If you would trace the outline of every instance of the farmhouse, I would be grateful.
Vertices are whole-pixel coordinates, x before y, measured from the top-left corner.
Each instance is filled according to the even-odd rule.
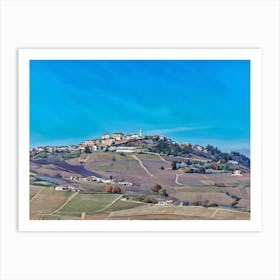
[[[159,199],[157,202],[158,205],[168,206],[169,205],[173,205],[174,201],[173,200],[169,200]]]
[[[241,170],[234,170],[234,172],[230,175],[233,176],[244,176],[241,174]]]
[[[55,191],[66,191],[70,192],[68,191],[75,192],[79,192],[81,191],[77,188],[72,186],[63,185],[59,185],[55,187]]]
[[[118,185],[125,186],[132,186],[133,184],[134,183],[123,181],[121,182],[117,182]]]

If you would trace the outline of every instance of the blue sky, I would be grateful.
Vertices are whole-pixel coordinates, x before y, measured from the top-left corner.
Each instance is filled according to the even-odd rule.
[[[30,147],[41,145],[70,144],[77,144],[86,139],[98,138],[105,132],[121,131],[125,133],[137,133],[141,127],[144,135],[159,134],[172,138],[179,142],[188,142],[204,145],[211,144],[225,151],[235,150],[249,154],[250,142],[250,61],[238,60],[136,60],[127,61],[115,60],[31,60],[30,66]]]

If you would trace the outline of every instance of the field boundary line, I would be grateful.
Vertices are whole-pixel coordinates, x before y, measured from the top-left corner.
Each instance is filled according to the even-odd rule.
[[[144,152],[147,154],[157,155],[162,161],[170,164],[171,162],[166,160],[158,153],[148,152]]]
[[[165,160],[159,153],[158,155],[159,157],[162,161],[167,163],[170,164],[172,162]]]
[[[110,203],[103,208],[95,212],[96,213],[101,212],[107,209],[113,205],[115,203],[122,198],[123,195],[121,195],[119,196]]]
[[[42,187],[42,189],[37,192],[30,200],[30,202],[34,200],[44,189],[44,187]]]
[[[178,182],[179,176],[182,174],[177,174],[176,172],[175,177],[176,175],[175,179],[175,183],[178,185],[184,185],[182,183]]]
[[[56,213],[65,207],[77,194],[78,196],[78,192],[76,192],[72,194],[59,208],[50,213],[50,215],[52,215]]]
[[[121,201],[129,203],[133,203],[138,204],[145,205],[145,203],[140,201],[135,201],[130,199],[128,200],[121,200]]]
[[[216,209],[212,214],[210,217],[211,218],[213,218],[218,211],[220,209]]]
[[[132,156],[139,162],[140,166],[144,169],[146,173],[152,177],[155,175],[153,174],[146,168],[141,160],[135,155]]]
[[[231,209],[221,208],[207,207],[209,209],[214,209],[226,211],[233,212],[243,213],[246,214],[251,214],[249,213],[244,211],[236,210]],[[206,207],[201,206],[196,206],[192,205],[190,206],[186,206],[189,207],[204,208]]]
[[[82,163],[86,163],[89,159],[90,156],[89,155],[84,159],[79,158],[79,162]]]

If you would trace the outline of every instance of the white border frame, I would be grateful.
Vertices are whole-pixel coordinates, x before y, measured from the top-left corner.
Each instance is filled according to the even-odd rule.
[[[19,127],[18,139],[19,147],[18,208],[18,230],[21,231],[261,231],[262,227],[262,130],[261,126],[262,120],[262,74],[261,49],[18,49],[18,85],[19,107],[18,121]],[[131,221],[97,220],[83,221],[71,220],[60,221],[30,220],[29,217],[29,70],[30,60],[117,60],[123,59],[130,60],[141,59],[154,60],[222,60],[251,60],[251,101],[251,220],[205,220],[155,221]]]

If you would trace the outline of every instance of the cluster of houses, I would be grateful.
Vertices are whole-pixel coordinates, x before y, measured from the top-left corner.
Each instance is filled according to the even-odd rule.
[[[35,148],[30,148],[30,154],[31,156],[35,156],[37,153],[44,152],[50,153],[59,152],[76,152],[80,151],[80,146],[78,145],[69,145],[67,146],[39,146]]]
[[[125,144],[130,141],[142,139],[143,132],[141,128],[138,134],[125,134],[121,132],[116,132],[111,135],[110,133],[106,133],[101,136],[101,138],[89,140],[86,140],[82,143],[78,145],[58,146],[39,146],[35,148],[30,148],[30,156],[34,156],[39,153],[44,152],[48,153],[61,152],[84,152],[87,147],[92,151],[104,150],[108,150],[118,152],[127,152],[125,153],[134,152],[140,151],[135,148],[137,147],[126,147]]]
[[[102,135],[102,137],[98,139],[86,140],[80,145],[80,149],[84,149],[88,147],[93,151],[102,150],[108,148],[112,151],[120,152],[121,149],[119,149],[121,145],[127,143],[128,141],[140,139],[142,138],[142,131],[140,128],[139,134],[125,134],[121,132],[116,132],[111,135],[110,133],[106,133]],[[127,152],[131,152],[131,149],[127,149]]]
[[[95,176],[71,176],[70,179],[71,181],[82,182],[94,182],[110,184],[124,186],[133,186],[133,183],[125,181],[121,181],[116,179],[105,179]]]

